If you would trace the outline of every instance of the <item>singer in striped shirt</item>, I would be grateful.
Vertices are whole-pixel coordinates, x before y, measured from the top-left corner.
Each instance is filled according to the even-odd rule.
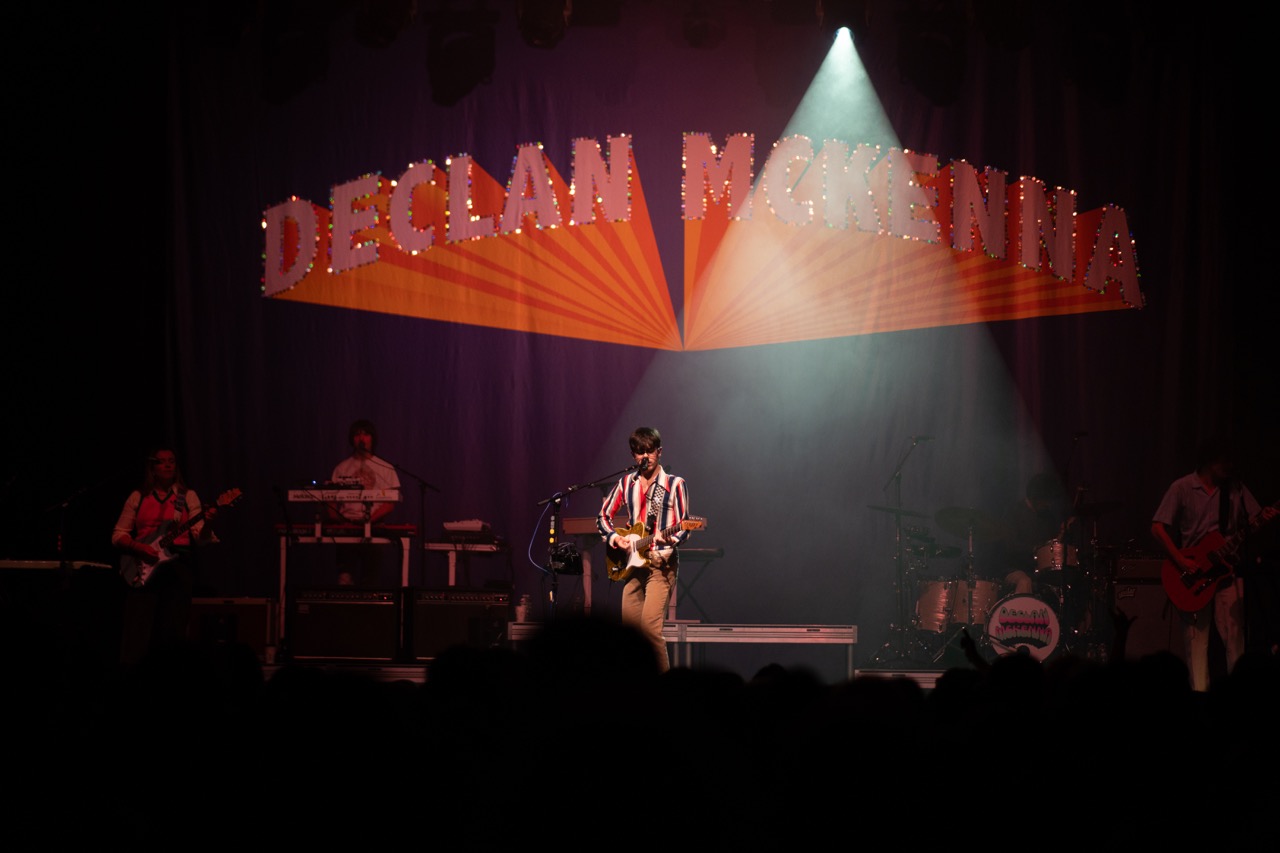
[[[629,437],[629,446],[635,465],[620,478],[604,500],[597,521],[597,527],[609,550],[623,565],[616,574],[611,568],[610,577],[622,580],[621,619],[638,628],[653,646],[660,672],[666,672],[670,667],[666,644],[662,632],[671,592],[677,580],[679,561],[678,548],[692,533],[681,526],[688,514],[688,496],[685,479],[669,474],[662,466],[662,440],[658,429],[640,426]],[[614,523],[621,518],[627,519],[623,527]]]

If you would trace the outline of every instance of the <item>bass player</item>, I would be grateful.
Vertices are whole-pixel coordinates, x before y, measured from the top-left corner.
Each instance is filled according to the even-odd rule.
[[[1210,685],[1209,647],[1211,629],[1215,626],[1226,651],[1226,672],[1230,673],[1245,649],[1243,583],[1232,567],[1239,555],[1223,547],[1231,536],[1233,546],[1250,527],[1271,520],[1278,513],[1275,505],[1263,509],[1247,487],[1234,476],[1234,457],[1225,441],[1211,440],[1201,447],[1194,471],[1171,482],[1154,514],[1150,531],[1167,556],[1164,574],[1165,589],[1183,622],[1186,654],[1193,690],[1205,693]]]

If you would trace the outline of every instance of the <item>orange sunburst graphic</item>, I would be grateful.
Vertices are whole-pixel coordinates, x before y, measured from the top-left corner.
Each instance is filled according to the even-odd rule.
[[[685,223],[685,350],[708,350],[1055,315],[1131,308],[1114,289],[1100,293],[1012,262],[997,260],[976,252],[957,253],[946,246],[813,224],[794,227],[769,216],[728,222],[722,205],[709,208],[706,218]]]
[[[340,273],[329,272],[320,261],[294,287],[272,294],[274,298],[526,332],[668,350],[681,349],[680,334],[637,169],[631,159],[631,220],[551,227],[523,227],[518,231],[452,243],[441,242],[416,255],[399,249],[385,223],[357,235],[357,241],[376,240],[380,248],[377,261]],[[443,233],[447,195],[442,174],[436,185],[417,189],[415,220],[435,223],[437,235]],[[504,188],[476,166],[471,167],[471,196],[479,207],[500,214]],[[544,160],[561,210],[569,210],[570,190],[550,162]],[[380,222],[386,223],[388,203],[385,192],[369,200],[380,209]],[[327,229],[322,229],[317,257],[328,257]]]

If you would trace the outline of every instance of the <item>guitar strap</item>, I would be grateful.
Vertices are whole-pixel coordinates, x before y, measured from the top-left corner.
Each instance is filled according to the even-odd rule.
[[[175,490],[174,501],[174,526],[185,523],[187,519],[186,489],[184,489],[180,491]]]
[[[1224,536],[1230,535],[1231,519],[1231,482],[1229,481],[1220,486],[1219,492],[1220,496],[1219,505],[1219,533]]]

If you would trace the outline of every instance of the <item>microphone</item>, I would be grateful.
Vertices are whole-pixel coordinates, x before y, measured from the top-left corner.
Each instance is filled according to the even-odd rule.
[[[149,463],[157,463],[160,461],[158,457],[150,456],[145,460]]]
[[[934,440],[934,436],[930,435],[914,435],[911,437],[914,442],[929,441]]]

